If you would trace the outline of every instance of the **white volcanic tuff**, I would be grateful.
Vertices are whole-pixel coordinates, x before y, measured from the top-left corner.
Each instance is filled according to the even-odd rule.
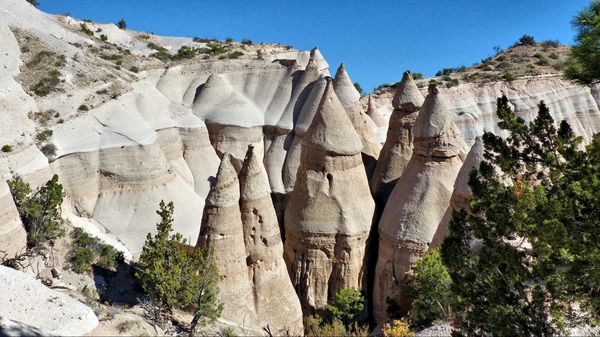
[[[343,287],[360,287],[361,283],[365,243],[369,231],[374,205],[369,193],[368,183],[360,153],[363,146],[359,136],[334,91],[332,83],[329,79],[317,112],[303,140],[301,160],[297,179],[286,210],[285,217],[286,238],[285,245],[285,257],[289,272],[301,302],[307,311],[322,309],[327,303],[327,299]]]
[[[160,200],[173,201],[175,205],[175,230],[183,234],[186,239],[191,240],[197,237],[200,214],[189,211],[203,206],[203,199],[199,196],[207,194],[209,187],[208,177],[215,173],[219,160],[210,145],[206,128],[180,129],[172,128],[159,131],[157,141],[149,145],[124,147],[74,154],[62,157],[52,163],[52,168],[61,178],[69,202],[79,214],[86,214],[94,218],[127,246],[135,257],[141,250],[144,240],[142,233],[154,232],[157,221],[155,211]]]
[[[80,336],[90,332],[98,325],[98,320],[91,308],[64,294],[48,288],[31,276],[8,267],[0,266],[0,304],[0,316],[29,326],[40,330],[45,334],[64,336]]]
[[[493,82],[484,85],[465,83],[447,90],[448,104],[450,110],[453,114],[455,123],[465,139],[471,142],[485,131],[498,132],[496,112],[496,99],[505,93],[516,113],[528,121],[532,120],[537,114],[539,101],[543,100],[550,109],[553,118],[557,121],[565,119],[570,123],[575,133],[582,136],[587,140],[595,133],[600,131],[600,113],[597,87],[588,87],[566,80],[559,76],[541,77],[515,80],[510,83],[504,82]],[[390,92],[382,95],[376,95],[372,97],[377,101],[380,111],[384,114],[391,109],[392,98]]]
[[[461,153],[464,149],[464,144],[453,122],[443,95],[439,93],[437,88],[431,87],[415,123],[414,130],[414,152],[402,175],[398,180],[389,198],[379,223],[379,253],[376,268],[373,294],[374,302],[374,317],[379,325],[385,321],[388,297],[397,302],[406,313],[407,301],[405,297],[405,277],[410,271],[415,261],[425,253],[448,209],[455,180],[462,165]]]

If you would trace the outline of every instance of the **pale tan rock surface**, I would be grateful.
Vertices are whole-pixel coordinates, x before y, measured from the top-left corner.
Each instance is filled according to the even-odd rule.
[[[26,232],[20,218],[19,213],[16,207],[8,185],[6,181],[12,179],[5,163],[0,158],[0,252],[0,259],[5,256],[10,258],[23,251],[26,247]]]
[[[378,159],[374,174],[371,181],[371,189],[377,204],[383,209],[396,182],[401,176],[412,155],[413,143],[413,128],[420,108],[424,101],[424,98],[414,82],[410,73],[405,72],[393,98],[393,103],[394,109],[391,115],[386,139]]]
[[[430,247],[440,247],[448,232],[449,221],[451,220],[453,211],[468,210],[468,202],[472,197],[472,191],[468,183],[471,171],[475,168],[479,169],[479,164],[483,159],[484,149],[484,145],[482,137],[477,137],[469,152],[468,153],[455,181],[450,204],[447,211],[439,225],[430,245]]]
[[[241,196],[240,201],[241,216],[243,225],[248,268],[253,287],[253,303],[256,308],[257,317],[262,320],[259,326],[270,326],[271,332],[275,335],[299,335],[303,334],[302,312],[299,300],[291,283],[283,257],[283,244],[275,211],[272,201],[267,174],[253,147],[249,146],[244,162],[239,175]]]
[[[460,155],[464,147],[463,141],[454,124],[445,99],[435,86],[432,86],[416,120],[414,128],[414,148],[413,155],[393,190],[379,222],[379,251],[375,274],[375,281],[373,293],[375,321],[379,324],[384,323],[388,298],[398,303],[406,313],[407,303],[404,295],[406,278],[410,273],[413,263],[423,255],[428,248],[448,208],[452,194],[454,183],[462,164]]]
[[[243,227],[239,205],[240,189],[238,177],[229,155],[225,154],[221,162],[217,175],[216,180],[207,197],[202,219],[199,237],[196,246],[210,247],[214,252],[218,269],[223,279],[219,282],[219,300],[225,305],[219,320],[223,322],[228,322],[235,326],[251,327],[256,332],[260,332],[262,328],[256,326],[259,321],[255,307],[252,282],[249,277]]]
[[[361,287],[365,241],[369,231],[374,205],[369,193],[368,184],[361,157],[362,142],[334,91],[332,81],[328,79],[327,85],[317,112],[303,140],[301,160],[297,179],[286,210],[285,219],[286,238],[284,255],[293,284],[305,310],[321,309],[327,304],[327,300],[343,287]]]
[[[67,336],[79,336],[88,333],[98,325],[98,320],[92,309],[65,294],[49,289],[33,277],[22,272],[0,265],[0,304],[0,317],[24,324],[37,330],[54,335]]]

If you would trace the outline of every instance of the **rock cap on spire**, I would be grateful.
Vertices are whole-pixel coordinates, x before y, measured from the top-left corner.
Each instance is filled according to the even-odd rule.
[[[423,105],[425,99],[424,98],[421,92],[416,85],[412,77],[410,71],[404,71],[402,79],[399,84],[394,95],[392,103],[394,109],[405,109],[416,110]]]
[[[353,125],[335,92],[331,78],[327,78],[327,84],[316,114],[304,138],[304,145],[341,155],[354,155],[360,153],[363,147],[360,137]]]

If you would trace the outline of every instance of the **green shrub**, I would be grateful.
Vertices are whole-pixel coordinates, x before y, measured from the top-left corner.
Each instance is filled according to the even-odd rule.
[[[559,55],[558,54],[553,52],[553,54],[552,52],[549,56],[550,58],[555,60],[558,59],[559,59]]]
[[[426,253],[424,257],[416,262],[413,269],[414,273],[408,282],[407,291],[407,297],[412,301],[412,305],[409,316],[413,326],[417,328],[423,328],[438,320],[447,320],[451,318],[451,308],[455,299],[451,291],[451,287],[452,281],[448,272],[442,261],[439,249],[431,249]]]
[[[516,42],[514,46],[532,46],[536,44],[536,42],[533,36],[532,36],[525,34]]]
[[[549,65],[549,61],[545,58],[543,57],[539,59],[535,64],[541,66],[545,66]]]
[[[56,155],[56,153],[57,149],[55,145],[51,143],[49,143],[44,145],[40,148],[40,150],[41,152],[48,157],[51,157]]]
[[[70,261],[72,269],[77,273],[82,274],[91,272],[92,268],[91,267],[93,260],[94,262],[94,257],[93,253],[91,249],[87,247],[79,247],[74,249],[71,256]]]
[[[229,59],[238,59],[239,57],[244,55],[244,53],[240,51],[235,51],[231,53],[228,56]]]
[[[6,153],[11,152],[12,152],[13,149],[11,145],[7,144],[6,144],[2,146],[1,151]]]
[[[423,78],[423,74],[418,72],[414,72],[412,73],[411,73],[414,80],[422,79]]]
[[[508,82],[513,82],[511,81],[515,80],[515,78],[513,74],[509,72],[505,72],[502,76],[503,79]]]
[[[126,29],[127,27],[127,25],[125,19],[120,19],[117,24],[117,27],[120,29]]]
[[[56,89],[60,83],[60,72],[57,70],[51,70],[48,74],[48,76],[41,79],[34,85],[31,88],[32,91],[39,96],[45,96]]]
[[[358,82],[354,82],[356,83],[353,83],[353,85],[355,88],[359,93],[359,94],[363,95],[364,93],[364,91],[360,84]]]
[[[350,330],[354,326],[359,314],[364,310],[365,300],[359,289],[353,288],[342,288],[326,307],[326,310],[336,319],[342,322],[347,329]]]
[[[192,253],[188,248],[187,242],[180,233],[171,234],[173,230],[173,217],[174,207],[172,202],[166,204],[161,200],[157,214],[161,217],[161,221],[157,224],[157,233],[153,236],[148,232],[139,261],[139,268],[135,275],[144,289],[155,303],[161,314],[165,310],[169,311],[176,307],[180,307],[195,304],[197,308],[195,316],[191,324],[193,333],[196,325],[215,319],[220,315],[223,306],[218,303],[216,295],[218,291],[217,284],[219,277],[218,271],[214,263],[212,251],[197,247]]]
[[[238,335],[235,330],[231,327],[223,327],[220,332],[220,336],[225,337],[234,337],[238,336]]]
[[[119,262],[123,260],[123,255],[110,245],[102,243],[98,238],[90,235],[85,232],[80,228],[75,228],[71,233],[71,237],[73,241],[73,245],[71,249],[69,261],[73,270],[77,273],[83,274],[91,272],[93,263],[101,267],[114,270],[117,266]]]
[[[196,51],[194,48],[187,46],[182,46],[175,55],[174,55],[170,58],[174,60],[191,59],[196,56]]]
[[[326,336],[331,337],[347,336],[348,333],[343,323],[339,319],[334,319],[330,322],[325,322],[320,316],[314,315],[306,316],[303,321],[305,336],[308,337],[322,337]]]
[[[103,42],[107,42],[108,40],[108,39],[107,35],[103,34],[102,35],[101,33],[100,38]]]
[[[229,44],[233,43],[234,40],[231,38],[229,37],[225,39],[225,43]]]
[[[38,143],[41,143],[47,141],[53,135],[53,131],[51,130],[45,130],[40,132],[36,135],[36,139]]]
[[[241,44],[246,45],[253,45],[253,41],[249,39],[245,39],[247,38],[243,39],[242,38]]]
[[[83,104],[79,106],[78,109],[80,111],[88,111],[89,109],[87,105]]]
[[[64,235],[63,220],[61,214],[61,205],[63,200],[64,194],[62,185],[58,181],[58,176],[54,175],[46,184],[35,191],[33,191],[28,183],[23,182],[20,176],[7,182],[18,210],[19,214],[27,232],[27,239],[28,247],[35,247]]]
[[[133,66],[129,68],[130,71],[136,73],[137,73],[141,70],[136,66]]]
[[[81,31],[89,36],[94,36],[94,32],[88,28],[87,24],[85,23],[81,23],[80,25]]]

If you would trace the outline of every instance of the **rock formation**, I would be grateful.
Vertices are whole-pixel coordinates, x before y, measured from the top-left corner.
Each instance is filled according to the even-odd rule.
[[[448,208],[455,180],[462,165],[460,155],[464,149],[464,143],[455,126],[444,97],[440,94],[435,86],[431,86],[429,94],[425,100],[414,125],[414,148],[412,156],[390,196],[379,223],[379,251],[375,274],[375,282],[373,292],[374,318],[378,324],[384,323],[388,299],[395,301],[406,313],[407,305],[404,295],[406,276],[410,274],[413,263],[426,252]]]
[[[367,110],[366,114],[368,115],[378,128],[385,127],[388,123],[384,117],[383,117],[379,111],[376,106],[375,101],[372,97],[372,95],[369,95],[368,100],[367,106]]]
[[[238,177],[229,155],[225,154],[221,162],[214,185],[207,196],[197,246],[207,246],[213,249],[219,271],[223,278],[219,284],[219,299],[224,305],[220,320],[233,323],[237,327],[253,327],[256,334],[261,332],[260,326],[256,327],[258,319],[254,303],[252,282],[249,278],[247,260],[247,254],[244,242],[244,234],[239,204],[240,190]]]
[[[393,100],[393,105],[394,109],[390,118],[386,140],[380,153],[371,183],[371,187],[378,208],[382,210],[389,196],[397,181],[401,176],[412,155],[413,143],[413,129],[418,113],[419,109],[424,102],[424,98],[414,82],[410,73],[405,72],[401,81],[396,90]]]
[[[453,211],[466,210],[468,209],[468,202],[472,197],[472,191],[468,183],[470,174],[473,168],[479,168],[479,164],[483,160],[484,146],[482,137],[477,137],[466,157],[462,167],[458,174],[454,184],[452,197],[447,211],[439,225],[430,245],[430,247],[440,247],[448,232],[448,227],[451,220]]]
[[[285,213],[285,258],[292,281],[304,309],[311,311],[322,309],[327,304],[327,300],[343,287],[361,287],[365,242],[370,226],[374,205],[369,193],[368,184],[361,157],[362,142],[335,93],[331,79],[327,79],[326,88],[314,118],[303,140],[301,159],[296,182]]]
[[[253,286],[253,303],[256,308],[257,317],[261,318],[264,322],[264,327],[268,323],[274,335],[299,335],[303,334],[302,312],[300,304],[289,277],[283,256],[283,244],[275,211],[271,199],[271,191],[266,171],[257,157],[253,146],[249,146],[244,162],[239,175],[241,196],[240,200],[241,216],[243,226],[249,276]]]
[[[336,75],[333,81],[333,85],[335,92],[346,111],[354,127],[358,133],[363,144],[362,153],[363,161],[368,178],[370,178],[375,168],[377,157],[380,155],[381,145],[378,140],[376,132],[377,128],[375,124],[365,113],[359,100],[361,96],[352,82],[343,63],[337,69]]]

